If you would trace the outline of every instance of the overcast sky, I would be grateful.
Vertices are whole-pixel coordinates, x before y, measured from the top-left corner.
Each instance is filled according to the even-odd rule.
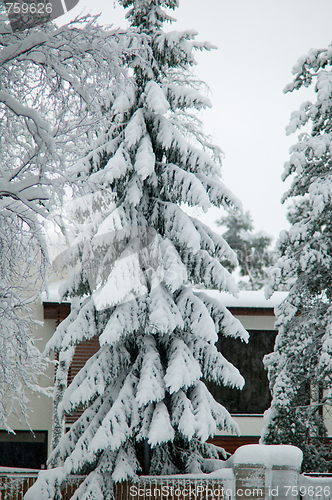
[[[298,108],[301,102],[315,96],[310,90],[303,90],[284,95],[282,90],[292,79],[291,69],[301,55],[306,54],[310,48],[323,48],[332,42],[332,0],[180,0],[180,7],[173,14],[177,21],[170,27],[166,25],[165,30],[195,29],[198,33],[197,40],[207,40],[218,46],[217,50],[197,54],[196,74],[207,83],[211,90],[210,98],[214,107],[202,114],[205,131],[213,136],[214,140],[224,151],[223,177],[227,185],[241,200],[245,210],[251,210],[256,230],[263,230],[276,238],[281,230],[289,226],[285,218],[285,206],[280,204],[280,198],[288,186],[280,181],[284,162],[289,159],[288,148],[296,141],[296,134],[286,138],[285,131],[291,112]],[[102,13],[101,22],[123,27],[127,26],[122,9],[114,0],[80,0],[79,4],[66,17],[60,18],[61,22],[72,18],[85,8],[85,12]],[[219,211],[214,211],[204,219],[209,223],[218,217]]]

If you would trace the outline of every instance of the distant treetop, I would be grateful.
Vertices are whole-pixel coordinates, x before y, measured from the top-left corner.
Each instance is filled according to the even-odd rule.
[[[238,282],[240,288],[246,290],[257,290],[262,288],[265,284],[268,277],[267,269],[274,263],[274,254],[270,247],[273,238],[262,231],[253,233],[254,227],[252,218],[249,211],[244,213],[234,210],[229,212],[227,216],[221,218],[217,223],[218,225],[226,228],[226,230],[222,235],[227,242],[236,253],[238,260],[238,266],[226,260],[221,263],[230,272],[239,271],[240,276],[248,279]]]

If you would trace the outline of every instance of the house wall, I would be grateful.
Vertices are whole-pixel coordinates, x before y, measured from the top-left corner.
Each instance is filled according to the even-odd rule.
[[[52,398],[41,394],[39,395],[26,391],[29,401],[30,399],[29,408],[32,410],[28,412],[29,426],[21,414],[11,414],[8,419],[8,425],[17,432],[15,437],[4,429],[0,429],[0,439],[2,452],[0,455],[0,466],[10,466],[13,452],[15,455],[15,460],[20,460],[20,446],[23,454],[24,443],[29,442],[36,443],[46,439],[46,448],[49,448],[51,439],[52,415]],[[53,334],[55,329],[55,320],[44,320],[43,313],[43,305],[40,300],[36,303],[34,319],[44,323],[37,325],[35,332],[35,337],[37,338],[36,345],[42,353],[47,342]],[[42,387],[49,387],[53,385],[54,372],[54,368],[53,364],[49,364],[44,377],[39,380]],[[34,438],[30,431],[29,427],[34,431],[39,431]],[[29,463],[23,466],[28,467]],[[9,401],[7,406],[9,408]],[[41,463],[40,465],[46,465]]]
[[[232,313],[242,324],[247,330],[264,330],[271,331],[275,330],[274,323],[275,325],[275,317],[271,310],[271,315],[260,316],[258,315],[249,315],[239,314],[233,310]]]
[[[332,436],[332,406],[328,406],[326,405],[324,409],[324,416],[325,424],[327,428],[328,434],[328,436]]]

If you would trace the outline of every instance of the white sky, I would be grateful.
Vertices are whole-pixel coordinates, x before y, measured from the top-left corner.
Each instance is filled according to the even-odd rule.
[[[204,129],[225,152],[223,171],[225,183],[241,200],[245,210],[251,210],[256,230],[263,230],[275,237],[288,225],[285,216],[285,206],[280,204],[280,199],[287,187],[280,179],[284,162],[289,159],[288,148],[296,141],[296,134],[286,138],[285,131],[291,112],[298,108],[302,101],[314,98],[311,90],[303,90],[284,95],[282,91],[286,84],[292,81],[291,69],[301,55],[306,54],[310,48],[325,48],[332,40],[332,0],[180,0],[180,8],[173,13],[178,21],[171,26],[165,26],[165,30],[195,29],[198,33],[197,40],[207,40],[218,46],[218,50],[197,54],[196,74],[210,86],[213,108],[203,113]],[[70,19],[82,11],[102,14],[101,23],[127,27],[122,8],[114,0],[80,0],[79,4],[65,16],[59,19],[61,23]],[[215,210],[204,217],[206,223],[210,224],[224,211]]]

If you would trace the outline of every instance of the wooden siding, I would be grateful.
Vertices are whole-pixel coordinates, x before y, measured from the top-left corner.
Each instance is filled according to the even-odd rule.
[[[239,316],[274,316],[274,310],[273,308],[241,307],[230,307],[226,308],[231,312],[232,315]]]
[[[84,365],[89,358],[99,350],[99,344],[98,337],[93,337],[93,338],[83,343],[76,346],[71,366],[70,365],[67,382],[67,386],[71,383],[75,376]],[[56,327],[70,314],[70,304],[62,303],[44,303],[44,319],[56,319]],[[83,412],[79,410],[74,413],[66,416],[66,424],[71,424],[76,421]]]
[[[80,370],[85,364],[88,359],[96,353],[99,349],[99,338],[96,336],[91,339],[86,341],[83,343],[77,345],[75,349],[75,353],[69,370],[67,384],[68,386],[72,382],[74,378]]]
[[[71,383],[76,375],[79,371],[85,364],[88,359],[96,353],[99,349],[99,340],[97,336],[96,336],[89,340],[88,340],[83,343],[76,346],[75,351],[71,365],[68,373],[67,386]],[[70,424],[76,421],[82,413],[81,409],[77,411],[70,415],[66,415],[66,424]]]
[[[232,455],[240,446],[251,444],[258,444],[260,437],[258,436],[220,436],[218,435],[213,438],[208,440],[208,442],[225,449],[226,452]]]
[[[64,303],[43,303],[44,313],[44,319],[54,319],[56,322],[56,327],[69,315],[71,308],[70,304]]]

